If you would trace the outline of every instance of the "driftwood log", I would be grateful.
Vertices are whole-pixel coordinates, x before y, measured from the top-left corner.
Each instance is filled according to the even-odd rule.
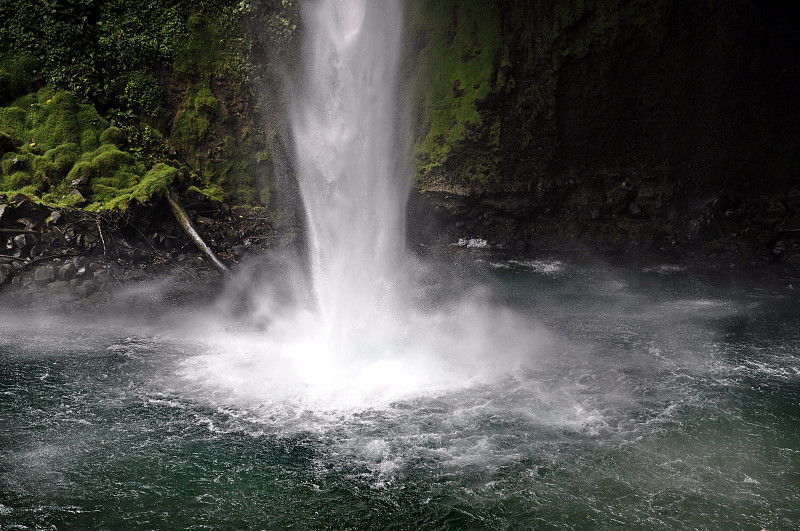
[[[187,235],[197,247],[215,267],[220,273],[225,274],[231,273],[229,269],[217,256],[205,242],[195,229],[188,215],[182,206],[177,196],[174,191],[170,191],[166,196],[177,221]]]

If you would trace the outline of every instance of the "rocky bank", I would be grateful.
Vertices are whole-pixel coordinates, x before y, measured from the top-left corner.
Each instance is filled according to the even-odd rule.
[[[158,296],[166,304],[212,299],[225,280],[189,240],[175,220],[165,200],[125,212],[92,213],[77,209],[60,209],[39,205],[22,196],[10,199],[0,199],[0,293],[6,304],[18,308],[41,308],[66,310],[105,303],[115,291],[160,279],[169,281]],[[236,207],[188,193],[182,200],[199,233],[225,263],[234,267],[252,256],[262,254],[268,249],[293,250],[299,242],[296,228],[271,218],[263,209]]]

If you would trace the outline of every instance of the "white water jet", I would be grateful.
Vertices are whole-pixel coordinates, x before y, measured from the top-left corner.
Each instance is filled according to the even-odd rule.
[[[403,267],[405,252],[405,207],[409,184],[405,163],[407,150],[399,133],[404,127],[404,113],[397,107],[398,71],[402,41],[403,6],[397,1],[369,2],[365,0],[321,0],[307,5],[304,14],[306,23],[304,63],[301,86],[297,88],[292,106],[292,125],[299,182],[307,220],[308,242],[316,300],[332,348],[336,349],[350,331],[374,325],[375,316],[395,313],[404,276]]]
[[[280,403],[292,410],[344,410],[383,406],[391,402],[481,384],[508,374],[543,343],[539,328],[515,312],[487,304],[481,290],[446,297],[431,295],[464,288],[414,265],[405,246],[405,209],[410,185],[405,113],[400,103],[398,74],[402,48],[403,8],[402,1],[320,0],[304,5],[304,60],[298,84],[289,90],[293,138],[298,179],[306,213],[311,277],[310,282],[290,282],[297,291],[290,304],[277,293],[284,290],[277,281],[271,286],[246,285],[248,291],[262,290],[253,299],[252,314],[269,323],[265,330],[229,332],[206,326],[205,353],[187,360],[183,374],[211,391],[214,397],[253,404]],[[312,299],[311,306],[297,302]]]

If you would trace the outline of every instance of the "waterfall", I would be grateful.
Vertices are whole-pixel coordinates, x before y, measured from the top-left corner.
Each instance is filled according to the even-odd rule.
[[[408,138],[401,75],[403,0],[313,0],[304,5],[304,37],[301,70],[288,90],[296,173],[305,209],[310,282],[294,275],[300,268],[289,267],[285,278],[271,278],[264,284],[250,283],[247,274],[240,277],[251,293],[249,304],[256,327],[250,331],[224,321],[218,324],[194,323],[202,328],[207,351],[186,362],[186,378],[229,395],[235,403],[279,404],[286,412],[311,411],[326,412],[382,407],[391,402],[494,382],[512,372],[546,339],[540,328],[511,310],[489,303],[489,289],[460,271],[415,258],[405,247],[405,210],[410,187]]]
[[[305,26],[303,65],[298,84],[292,91],[291,121],[300,190],[306,213],[309,251],[314,293],[320,314],[333,348],[351,331],[367,327],[377,314],[385,315],[397,307],[405,252],[405,208],[409,186],[406,164],[407,150],[403,142],[404,119],[398,96],[398,70],[401,51],[403,9],[400,1],[336,0],[319,0],[306,4],[303,14]]]

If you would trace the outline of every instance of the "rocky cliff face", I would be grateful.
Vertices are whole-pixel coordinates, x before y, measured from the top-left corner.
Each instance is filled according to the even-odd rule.
[[[474,236],[515,251],[570,247],[575,248],[658,251],[719,259],[788,260],[800,253],[794,227],[800,223],[800,130],[796,122],[800,101],[795,95],[800,82],[800,22],[793,2],[710,2],[689,6],[668,1],[559,1],[531,2],[502,0],[480,3],[484,20],[497,20],[494,38],[471,35],[496,44],[492,70],[484,79],[490,88],[471,101],[478,119],[468,117],[465,136],[454,140],[440,133],[438,151],[445,154],[433,163],[422,154],[413,207],[429,223],[436,218],[444,229],[445,241]],[[450,23],[450,47],[459,45],[458,31],[479,25],[466,20],[477,12],[452,1],[445,16],[439,14],[438,23]],[[463,106],[464,67],[457,65],[444,75],[452,91],[446,96]],[[427,133],[437,127],[436,108],[427,107],[430,118],[422,121],[417,146],[424,145]],[[414,236],[425,241],[443,235],[415,224]],[[436,60],[441,51],[421,46],[421,64]],[[421,24],[419,40],[434,42],[429,25]],[[476,157],[476,151],[492,154],[488,171]],[[475,55],[449,52],[469,65]],[[450,118],[450,126],[459,128],[458,117]]]
[[[417,175],[409,209],[412,241],[450,243],[462,238],[484,238],[492,245],[519,253],[561,248],[651,251],[718,260],[800,263],[800,131],[796,119],[800,112],[800,19],[795,1],[712,1],[690,6],[669,0],[409,0],[409,50],[403,78],[418,80],[412,123]],[[45,205],[105,211],[144,207],[158,217],[164,189],[177,189],[186,201],[202,200],[206,205],[251,205],[267,209],[258,217],[299,221],[280,87],[298,51],[299,7],[289,0],[207,2],[203,0],[146,1],[147,10],[122,1],[101,3],[71,0],[55,4],[15,0],[0,4],[0,190],[10,200],[21,194]],[[201,215],[225,221],[228,211],[217,208]]]

